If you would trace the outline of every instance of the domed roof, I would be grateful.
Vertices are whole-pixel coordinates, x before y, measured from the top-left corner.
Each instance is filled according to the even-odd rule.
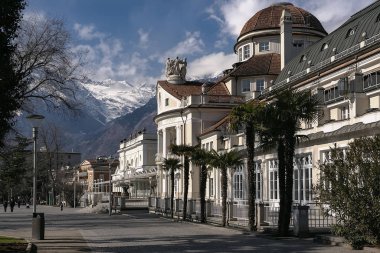
[[[239,38],[244,35],[251,32],[260,30],[280,28],[280,20],[283,10],[286,9],[292,16],[293,28],[305,28],[315,30],[324,34],[327,34],[320,22],[315,16],[301,8],[297,7],[290,3],[282,2],[272,5],[258,12],[246,22],[240,33]]]

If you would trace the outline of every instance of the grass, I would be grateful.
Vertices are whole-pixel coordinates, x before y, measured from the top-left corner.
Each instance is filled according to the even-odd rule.
[[[12,253],[25,252],[26,249],[28,244],[26,240],[21,238],[16,238],[10,237],[0,236],[0,252],[9,253],[14,252]]]

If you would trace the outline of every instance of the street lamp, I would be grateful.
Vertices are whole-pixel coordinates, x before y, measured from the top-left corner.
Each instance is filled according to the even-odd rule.
[[[33,132],[33,213],[36,213],[36,189],[37,185],[36,180],[37,160],[37,145],[38,127],[40,126],[41,122],[44,118],[44,116],[35,114],[33,114],[26,117],[28,119],[32,126]]]

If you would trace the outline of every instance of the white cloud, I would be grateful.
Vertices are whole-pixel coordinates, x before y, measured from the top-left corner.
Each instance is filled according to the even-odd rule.
[[[211,77],[222,72],[224,70],[232,67],[232,64],[236,62],[236,54],[225,54],[224,52],[214,53],[200,57],[188,63],[188,70],[187,72],[189,76],[198,78]]]
[[[347,20],[350,19],[348,18],[374,1],[372,0],[351,1],[343,0],[333,0],[335,1],[327,0],[321,0],[317,1],[302,1],[298,3],[303,5],[299,7],[309,11],[319,19],[327,32],[331,32],[337,28]]]
[[[270,0],[266,1],[256,0],[229,0],[224,2],[217,2],[208,9],[207,12],[210,18],[214,20],[219,24],[221,32],[221,36],[229,35],[235,38],[239,35],[241,30],[246,22],[256,13],[260,10],[265,8],[276,2],[281,2],[281,0]],[[300,0],[296,1],[291,1],[294,5],[302,8],[310,12],[317,17],[328,32],[330,32],[336,28],[349,18],[350,16],[363,8],[373,2],[372,0],[351,1],[343,0],[337,0],[333,1],[329,0],[307,1]]]
[[[274,2],[273,0],[268,1],[252,0],[231,0],[224,2],[218,2],[213,6],[210,7],[207,11],[209,14],[209,18],[216,20],[220,27],[223,36],[228,35],[235,37],[239,35],[241,30],[245,23],[250,18],[258,11],[268,6]],[[219,12],[222,16],[217,16]]]
[[[148,46],[149,38],[149,34],[148,32],[144,32],[143,28],[138,30],[139,38],[139,46],[142,48],[147,48]]]
[[[103,38],[105,35],[103,33],[96,31],[96,30],[95,26],[91,24],[89,25],[84,25],[77,23],[74,24],[74,29],[77,33],[81,39],[87,40],[98,39]]]
[[[201,33],[197,31],[195,32],[186,32],[186,39],[180,42],[174,47],[167,52],[166,55],[175,56],[182,56],[191,55],[197,53],[202,53],[205,45],[201,38],[200,34]]]
[[[96,46],[100,51],[103,55],[103,56],[107,58],[111,58],[119,55],[123,50],[122,42],[118,39],[108,38],[109,39],[104,39],[100,40],[100,43]]]
[[[71,50],[75,53],[79,54],[84,53],[85,55],[85,61],[88,62],[96,60],[97,56],[96,50],[91,46],[90,45],[86,45],[80,44],[81,45],[76,45],[71,48]]]

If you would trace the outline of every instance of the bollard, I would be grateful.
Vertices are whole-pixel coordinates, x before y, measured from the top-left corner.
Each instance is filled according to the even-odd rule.
[[[44,240],[45,224],[44,213],[33,213],[32,224],[32,239],[40,240]]]
[[[308,214],[309,206],[294,206],[293,209],[293,214],[294,232],[295,236],[301,237],[305,237],[307,236],[309,232],[308,219]]]

